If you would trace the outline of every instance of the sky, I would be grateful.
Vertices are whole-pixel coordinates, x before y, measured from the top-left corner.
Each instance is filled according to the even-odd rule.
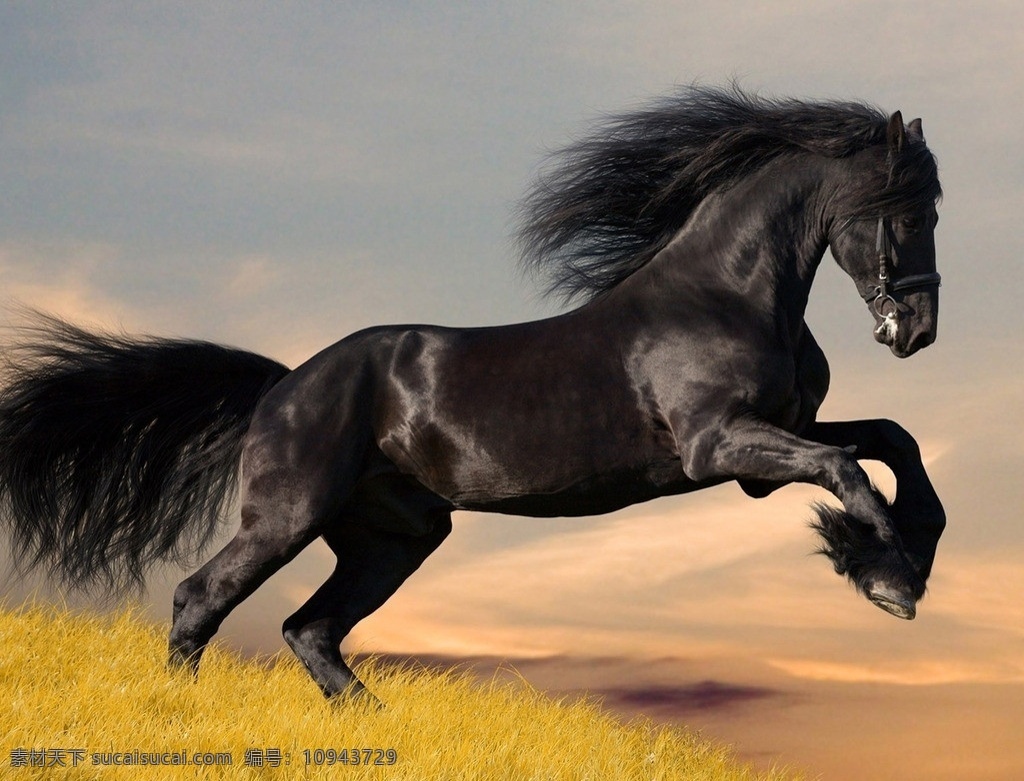
[[[609,706],[702,728],[755,761],[790,764],[834,778],[1008,778],[1024,776],[1024,752],[1016,747],[1024,700],[1024,573],[1022,379],[1024,155],[1021,151],[1024,9],[1010,2],[608,2],[549,1],[542,3],[377,2],[205,4],[4,2],[0,16],[0,299],[52,311],[83,324],[159,335],[196,337],[252,349],[294,366],[355,329],[379,323],[424,322],[464,326],[532,320],[560,311],[514,263],[514,208],[548,152],[583,134],[594,120],[689,84],[739,83],[768,96],[862,99],[922,120],[944,187],[936,239],[943,282],[937,343],[902,362],[871,338],[872,323],[850,280],[825,256],[806,317],[830,361],[833,385],[819,419],[891,417],[915,434],[950,521],[917,620],[901,623],[863,601],[814,552],[808,502],[830,498],[819,489],[795,485],[757,502],[730,485],[587,519],[527,519],[459,513],[450,539],[384,608],[356,628],[345,649],[515,662],[548,689],[602,691]],[[280,649],[279,625],[329,574],[333,557],[318,543],[271,580],[227,621],[220,637],[246,652]],[[169,617],[170,592],[186,570],[156,572],[143,599],[155,617]],[[41,584],[7,580],[8,599],[16,602]],[[884,487],[889,476],[868,465]]]

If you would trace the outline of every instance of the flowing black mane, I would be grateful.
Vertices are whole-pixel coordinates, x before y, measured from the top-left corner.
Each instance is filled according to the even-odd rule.
[[[587,137],[553,154],[552,164],[521,203],[522,226],[518,233],[524,266],[548,278],[548,291],[567,299],[592,298],[606,292],[652,259],[684,224],[700,202],[712,192],[732,185],[781,155],[806,152],[839,158],[885,142],[888,116],[875,107],[855,102],[809,102],[793,99],[769,99],[745,93],[736,86],[726,89],[691,87],[634,112],[610,117]],[[878,180],[866,180],[846,198],[848,218],[867,218],[933,203],[940,195],[935,160],[924,143],[913,140],[892,160],[893,180],[886,186],[888,171],[879,171]]]

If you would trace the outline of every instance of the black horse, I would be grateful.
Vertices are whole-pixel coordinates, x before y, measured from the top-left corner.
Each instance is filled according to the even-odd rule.
[[[818,527],[837,572],[846,574],[873,603],[899,617],[914,618],[945,520],[912,436],[891,420],[816,421],[830,379],[826,360],[803,319],[811,283],[827,247],[854,283],[876,325],[875,339],[903,358],[935,339],[938,291],[933,234],[941,186],[920,125],[861,104],[763,99],[739,91],[694,88],[603,124],[593,135],[563,150],[523,204],[522,244],[526,265],[550,276],[552,291],[583,302],[570,312],[537,322],[467,330],[418,325],[375,327],[346,337],[294,370],[250,353],[202,342],[91,334],[54,318],[37,319],[8,351],[7,375],[0,403],[0,499],[18,562],[43,566],[73,585],[129,586],[156,560],[195,552],[209,539],[241,469],[241,525],[234,539],[175,590],[171,660],[197,668],[201,652],[231,610],[318,536],[338,556],[334,573],[283,626],[284,637],[326,696],[363,690],[340,654],[340,643],[357,622],[378,608],[449,534],[453,509],[541,516],[592,515],[733,480],[755,498],[793,481],[820,485],[840,498],[845,510],[818,507]],[[881,460],[895,472],[899,491],[892,506],[872,487],[857,458]]]

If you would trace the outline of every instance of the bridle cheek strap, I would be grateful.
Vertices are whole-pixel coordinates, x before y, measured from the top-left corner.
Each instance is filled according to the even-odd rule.
[[[871,289],[864,297],[865,301],[873,302],[875,311],[879,317],[894,318],[899,316],[900,304],[892,297],[892,293],[933,286],[941,286],[941,275],[937,272],[909,275],[893,281],[889,275],[890,266],[893,265],[892,254],[892,245],[884,219],[879,217],[876,236],[876,250],[879,261],[878,285]],[[890,302],[894,305],[891,312],[884,315],[882,311],[886,302]]]

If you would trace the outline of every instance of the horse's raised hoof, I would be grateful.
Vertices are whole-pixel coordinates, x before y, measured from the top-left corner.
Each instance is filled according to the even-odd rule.
[[[894,616],[907,620],[913,620],[916,615],[916,606],[914,600],[884,584],[873,584],[867,592],[868,599],[877,606]]]

